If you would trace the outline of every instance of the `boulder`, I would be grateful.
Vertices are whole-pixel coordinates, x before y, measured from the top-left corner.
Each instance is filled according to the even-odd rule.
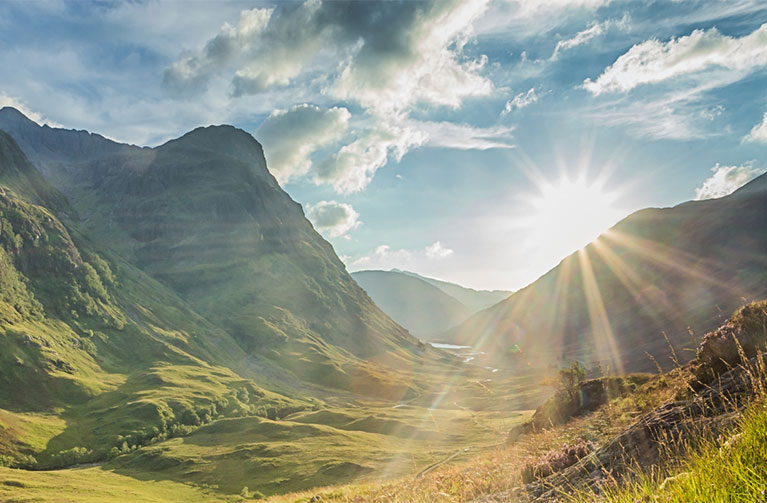
[[[748,304],[742,307],[724,324],[714,331],[706,334],[697,352],[695,372],[696,378],[702,383],[707,383],[722,373],[736,366],[742,362],[741,351],[747,360],[756,355],[759,349],[763,350],[767,345],[767,300]]]

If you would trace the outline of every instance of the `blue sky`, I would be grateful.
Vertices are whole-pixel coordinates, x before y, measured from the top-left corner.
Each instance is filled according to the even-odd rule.
[[[629,212],[648,206],[670,206],[689,199],[723,196],[767,168],[767,6],[761,1],[676,1],[560,0],[454,0],[410,2],[179,2],[50,2],[0,2],[0,105],[14,105],[39,122],[99,132],[116,140],[154,146],[200,125],[230,123],[249,131],[264,145],[270,168],[351,269],[398,267],[479,288],[519,289]]]

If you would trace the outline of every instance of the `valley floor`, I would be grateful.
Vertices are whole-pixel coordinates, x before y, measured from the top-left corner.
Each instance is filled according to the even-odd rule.
[[[46,502],[50,501],[95,502],[151,501],[155,502],[238,501],[256,499],[338,483],[356,482],[376,485],[392,479],[409,478],[447,460],[449,465],[495,449],[504,442],[508,430],[532,417],[532,405],[540,402],[547,392],[537,379],[489,374],[482,379],[474,377],[406,403],[353,401],[333,406],[297,412],[276,420],[255,416],[216,419],[183,436],[156,442],[136,449],[100,465],[49,471],[29,471],[0,468],[0,502]],[[66,428],[66,423],[56,416],[24,415],[0,411],[0,432],[14,427],[30,443],[42,448]]]

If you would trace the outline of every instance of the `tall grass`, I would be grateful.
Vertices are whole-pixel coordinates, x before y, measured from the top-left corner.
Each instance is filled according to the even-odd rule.
[[[667,438],[661,448],[665,455],[664,468],[634,466],[622,482],[614,479],[598,494],[593,491],[575,491],[568,499],[573,503],[597,502],[604,503],[633,503],[656,502],[682,503],[705,502],[728,503],[767,503],[767,368],[762,350],[757,348],[756,356],[749,359],[738,338],[734,337],[741,363],[739,371],[749,390],[745,407],[734,397],[726,397],[726,413],[739,416],[731,427],[719,432],[706,426],[697,429],[680,444],[675,444],[675,439]],[[764,302],[756,305],[761,318],[759,326],[753,328],[762,332],[760,339],[767,342],[767,311]],[[732,318],[741,324],[750,320],[738,320],[739,312]]]

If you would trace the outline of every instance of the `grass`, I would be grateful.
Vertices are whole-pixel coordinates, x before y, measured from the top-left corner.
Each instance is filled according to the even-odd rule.
[[[4,468],[0,468],[0,503],[123,503],[129,501],[133,503],[169,503],[182,501],[186,503],[220,503],[234,501],[243,501],[239,498],[229,498],[204,490],[183,484],[166,481],[147,481],[137,482],[134,478],[105,470],[98,467],[79,469],[72,469],[48,472],[33,472]]]
[[[327,409],[311,412],[300,412],[277,421],[256,417],[224,419],[200,428],[188,436],[146,447],[128,456],[119,458],[106,466],[139,479],[167,479],[217,488],[222,493],[239,494],[244,486],[270,496],[335,483],[348,483],[355,480],[382,480],[414,474],[466,448],[477,452],[494,447],[503,436],[501,427],[510,427],[529,418],[531,412],[492,412],[478,413],[464,410],[428,409],[412,407],[402,409],[364,406],[344,409]]]
[[[639,503],[660,501],[672,503],[684,503],[694,501],[707,501],[721,503],[740,503],[767,502],[767,370],[762,352],[767,341],[767,300],[749,304],[737,310],[730,320],[731,324],[745,331],[740,333],[749,339],[750,350],[747,355],[736,335],[735,340],[746,377],[751,388],[749,404],[741,414],[734,426],[716,435],[708,431],[700,431],[698,437],[687,439],[681,446],[669,444],[662,446],[668,454],[661,469],[634,466],[626,482],[608,485],[598,500],[604,503]],[[583,503],[594,500],[595,494],[588,492],[579,492],[571,497],[572,503]],[[748,359],[755,353],[754,364]]]
[[[495,444],[485,449],[464,452],[450,463],[439,466],[422,476],[417,476],[423,469],[414,470],[406,476],[387,481],[375,480],[319,488],[274,496],[267,501],[271,503],[308,503],[312,497],[319,496],[325,501],[344,503],[378,502],[405,503],[428,503],[436,501],[466,503],[487,495],[511,490],[522,485],[521,472],[526,464],[560,448],[565,444],[585,440],[598,444],[607,441],[635,421],[636,417],[671,399],[682,385],[683,377],[679,375],[668,375],[664,379],[654,378],[637,387],[633,393],[614,400],[594,413],[575,418],[566,424],[524,436],[515,444],[506,444],[504,432],[513,424],[507,423],[496,431]]]
[[[767,501],[767,405],[762,400],[747,410],[736,427],[723,437],[703,439],[696,450],[687,458],[673,464],[671,468],[654,473],[640,472],[628,485],[617,488],[608,488],[598,500],[604,503],[647,503],[659,501],[671,503],[686,503],[700,501],[723,503],[755,503]],[[573,502],[594,501],[594,494],[586,493],[572,497]]]

